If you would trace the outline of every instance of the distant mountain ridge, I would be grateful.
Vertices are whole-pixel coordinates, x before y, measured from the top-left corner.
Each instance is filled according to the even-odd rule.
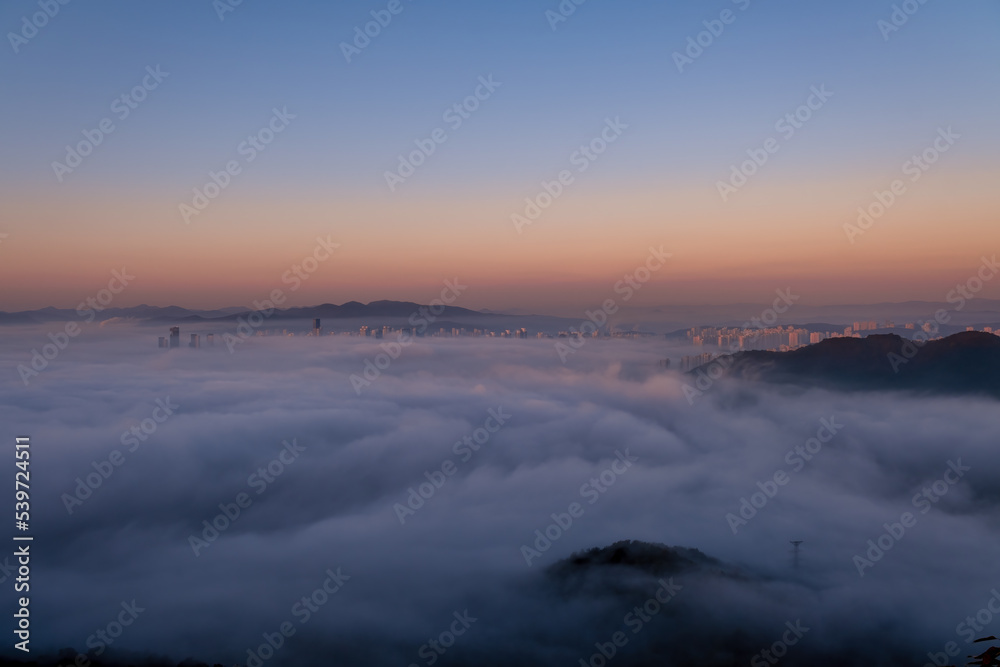
[[[532,334],[540,331],[551,332],[565,331],[580,326],[582,319],[478,311],[451,305],[432,306],[403,301],[379,300],[367,304],[351,301],[340,305],[327,303],[313,306],[280,308],[264,318],[271,323],[296,321],[311,329],[312,319],[320,318],[326,331],[357,330],[361,325],[376,328],[387,325],[392,327],[427,326],[428,331],[475,328],[498,331],[525,328]],[[178,326],[195,332],[210,333],[235,328],[241,318],[246,322],[254,310],[239,307],[210,310],[189,309],[176,306],[159,307],[144,305],[124,308],[104,308],[93,316],[93,312],[81,314],[72,309],[49,308],[11,313],[0,312],[0,325],[37,324],[83,320],[89,322],[116,319],[150,327]]]
[[[315,318],[338,319],[372,317],[392,317],[407,318],[412,314],[431,307],[410,302],[382,300],[367,304],[351,301],[341,305],[329,304],[278,309],[271,319],[310,319]],[[116,308],[106,308],[98,312],[99,319],[110,319],[115,317],[154,321],[234,321],[251,313],[252,309],[233,307],[210,310],[189,309],[177,306],[158,307],[142,304],[134,307]],[[13,312],[0,312],[0,324],[29,323],[39,323],[80,319],[80,314],[74,309],[63,309],[48,307],[43,309]],[[444,306],[438,317],[468,317],[487,318],[503,315],[500,313],[485,313],[454,306]]]
[[[118,319],[145,325],[186,325],[197,328],[216,328],[233,324],[252,313],[253,309],[241,306],[213,309],[196,309],[177,306],[153,306],[143,304],[130,307],[112,307],[79,313],[75,309],[49,307],[40,309],[0,313],[0,325],[37,324],[84,319],[88,322]],[[512,308],[503,312],[486,309],[474,310],[449,304],[434,314],[434,327],[480,328],[496,330],[526,328],[532,333],[540,331],[552,333],[577,329],[588,319],[583,308],[578,315],[565,316],[533,313],[523,308]],[[278,309],[267,320],[308,320],[319,318],[326,321],[351,320],[344,328],[359,326],[405,326],[409,317],[431,306],[405,301],[379,300],[366,304],[353,300],[339,305],[331,303]],[[642,331],[666,335],[668,340],[684,341],[691,326],[717,326],[723,310],[734,307],[710,306],[699,308],[684,306],[665,306],[658,308],[639,308],[623,307],[610,321],[619,330]],[[804,307],[796,305],[793,320],[787,317],[779,323],[785,325],[794,324],[809,331],[835,331],[843,329],[836,318],[824,316],[851,309],[861,312],[871,311],[875,306]],[[1000,307],[994,312],[965,309],[961,320],[956,316],[951,324],[941,326],[942,333],[954,333],[968,325],[1000,327]],[[884,317],[854,317],[863,320],[877,319],[882,322],[901,306],[916,312],[934,312],[936,308],[922,302],[909,302],[905,304],[884,304],[887,311]],[[983,299],[976,301],[979,307],[989,308],[998,302]],[[760,307],[747,305],[746,312],[760,314]],[[740,326],[746,319],[728,321],[727,326]]]
[[[334,319],[372,317],[393,317],[406,318],[422,310],[427,311],[430,306],[409,302],[402,302],[387,300],[382,300],[364,304],[354,300],[341,305],[329,304],[307,307],[298,307],[279,310],[280,314],[272,317],[291,318],[323,318]],[[442,317],[493,317],[501,314],[485,313],[460,307],[444,305],[436,307],[435,316]]]
[[[234,315],[236,313],[247,312],[245,308],[227,308],[211,310],[194,310],[176,306],[159,307],[142,304],[137,306],[122,308],[105,308],[97,313],[99,321],[117,317],[147,320],[158,319],[182,319],[196,315],[204,319],[219,319]],[[81,319],[82,315],[75,309],[64,309],[48,307],[42,309],[12,312],[0,312],[0,324],[40,323]],[[81,312],[85,312],[91,307],[87,306]]]

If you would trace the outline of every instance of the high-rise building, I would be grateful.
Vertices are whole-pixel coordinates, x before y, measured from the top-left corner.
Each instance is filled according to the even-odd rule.
[[[207,346],[210,347],[214,347],[214,334],[207,334],[206,338]]]
[[[170,348],[179,348],[180,332],[180,327],[170,327],[170,334],[169,338],[170,342]]]
[[[317,336],[321,335],[321,320],[315,317],[313,325],[313,334]]]
[[[158,347],[161,348],[168,348],[168,341],[167,337],[159,337],[158,340]]]
[[[200,335],[192,333],[190,336],[190,340],[189,347],[194,348],[200,348]]]

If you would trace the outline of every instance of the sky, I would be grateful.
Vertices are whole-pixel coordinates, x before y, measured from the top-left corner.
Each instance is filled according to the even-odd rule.
[[[618,280],[642,266],[652,246],[672,253],[633,305],[714,304],[767,301],[776,288],[792,287],[811,305],[940,299],[1000,248],[996,110],[1000,101],[1000,6],[991,1],[913,3],[909,16],[890,1],[850,0],[835,4],[715,0],[672,3],[589,0],[564,17],[557,2],[419,2],[344,2],[67,3],[48,19],[35,1],[15,0],[0,6],[3,150],[0,154],[0,311],[75,306],[124,267],[137,277],[114,303],[211,308],[248,304],[282,286],[281,275],[313,254],[319,237],[340,245],[289,298],[290,306],[390,299],[428,302],[453,278],[469,285],[461,307],[542,311],[599,304]],[[719,189],[751,156],[766,156],[737,187]],[[433,146],[411,173],[397,171],[419,144]],[[213,174],[227,185],[195,209]],[[858,228],[859,208],[876,211],[892,196],[883,213]],[[926,151],[936,159],[923,170],[910,161]],[[808,118],[792,127],[781,119],[798,112]],[[982,296],[1000,297],[1000,285],[988,284]],[[264,131],[259,150],[244,142]],[[66,153],[84,142],[79,163]],[[545,202],[534,217],[526,200]],[[140,101],[122,102],[138,85]],[[594,140],[602,152],[579,152]],[[450,108],[465,102],[464,118]],[[372,38],[357,38],[368,23]]]

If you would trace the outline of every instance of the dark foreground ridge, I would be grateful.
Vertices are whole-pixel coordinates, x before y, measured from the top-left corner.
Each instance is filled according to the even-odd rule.
[[[629,597],[641,596],[651,581],[664,578],[698,576],[729,578],[747,578],[736,569],[696,549],[629,540],[623,540],[606,547],[594,548],[574,554],[553,564],[545,571],[549,584],[563,597],[586,596],[606,596]]]
[[[632,540],[623,540],[606,547],[594,548],[577,553],[550,566],[547,570],[547,575],[556,580],[567,580],[590,573],[605,572],[614,575],[632,570],[654,576],[678,575],[694,572],[713,573],[724,576],[736,576],[736,570],[720,561],[705,554],[697,549],[664,545]]]
[[[691,371],[694,376],[709,372],[713,378],[721,367],[727,376],[748,380],[854,390],[899,390],[933,394],[980,394],[1000,398],[1000,336],[973,331],[958,333],[941,339],[920,343],[894,334],[869,336],[864,338],[833,338],[789,352],[748,351],[722,357]]]
[[[233,667],[229,665],[217,664],[213,665],[189,659],[182,661],[170,660],[164,657],[147,657],[133,658],[121,657],[100,659],[92,655],[84,656],[71,649],[65,649],[54,655],[45,655],[32,659],[21,661],[0,658],[0,667]]]
[[[822,580],[806,561],[801,571],[789,564],[776,566],[767,576],[716,559],[696,549],[629,540],[578,552],[524,578],[509,589],[510,598],[496,607],[481,599],[478,605],[487,611],[476,619],[477,626],[491,630],[472,635],[449,650],[445,664],[457,667],[548,667],[554,664],[612,667],[649,667],[657,664],[678,667],[716,667],[776,665],[784,667],[890,667],[926,664],[928,641],[918,631],[904,627],[852,623],[859,610],[848,600],[829,599]],[[288,644],[287,652],[265,663],[262,667],[345,667],[408,664],[395,658],[413,654],[412,641],[386,643],[384,638],[368,636],[336,640],[318,646]],[[0,664],[43,667],[211,667],[190,659],[179,662],[153,656],[80,656],[68,648],[58,654],[21,662],[0,660]]]

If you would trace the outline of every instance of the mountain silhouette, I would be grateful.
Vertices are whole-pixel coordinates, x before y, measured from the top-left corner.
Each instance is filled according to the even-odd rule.
[[[973,331],[954,334],[945,338],[923,342],[906,339],[894,334],[874,335],[863,338],[833,338],[789,352],[749,351],[728,355],[690,371],[689,375],[699,376],[708,372],[719,373],[708,366],[722,367],[728,376],[748,380],[852,390],[899,390],[933,394],[981,394],[1000,398],[1000,336]]]

